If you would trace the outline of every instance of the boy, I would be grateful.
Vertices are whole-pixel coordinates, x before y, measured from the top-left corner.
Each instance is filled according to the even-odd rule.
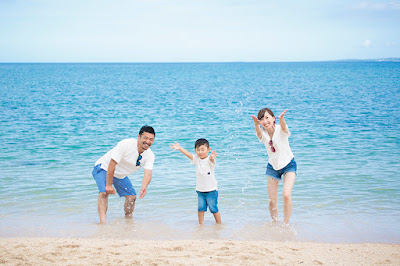
[[[203,224],[204,220],[204,214],[207,209],[207,205],[209,208],[211,213],[213,213],[215,220],[217,224],[221,224],[221,218],[220,213],[217,206],[218,192],[217,187],[217,182],[214,175],[215,161],[217,154],[214,150],[209,156],[208,153],[212,150],[209,146],[209,142],[205,139],[198,139],[195,143],[195,149],[196,155],[191,154],[191,153],[184,149],[176,142],[169,147],[180,151],[190,159],[192,163],[196,165],[196,191],[198,195],[198,214],[199,224]]]

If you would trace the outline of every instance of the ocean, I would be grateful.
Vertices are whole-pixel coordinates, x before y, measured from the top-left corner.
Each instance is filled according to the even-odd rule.
[[[0,237],[93,237],[161,240],[168,239],[222,239],[288,241],[309,241],[355,243],[367,242],[400,243],[400,80],[400,62],[300,62],[296,63],[130,63],[0,64]],[[110,195],[107,217],[108,225],[98,225],[97,203],[98,191],[91,174],[95,161],[124,138],[136,138],[142,125],[153,125],[157,137],[151,148],[156,155],[152,181],[144,198],[137,200],[133,220],[125,220],[123,212],[124,199]],[[283,226],[282,181],[279,190],[279,223],[271,223],[268,207],[267,180],[265,174],[268,159],[265,147],[256,137],[251,117],[264,107],[272,108],[276,117],[287,108],[285,118],[291,133],[290,144],[298,166],[298,174],[292,191],[293,209],[289,227]],[[197,225],[197,195],[195,191],[195,168],[185,156],[169,147],[175,140],[188,150],[194,153],[194,142],[199,138],[207,138],[212,149],[218,152],[216,175],[219,191],[219,207],[223,223],[217,226],[211,213],[206,212],[204,226]],[[143,174],[142,170],[129,176],[136,190],[140,190]]]

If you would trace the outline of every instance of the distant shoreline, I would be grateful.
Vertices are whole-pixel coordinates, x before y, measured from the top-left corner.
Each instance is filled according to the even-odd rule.
[[[379,58],[377,59],[351,59],[335,60],[330,61],[332,62],[400,62],[400,58]]]

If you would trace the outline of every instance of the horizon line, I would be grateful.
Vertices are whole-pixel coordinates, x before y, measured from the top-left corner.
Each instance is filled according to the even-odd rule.
[[[0,62],[0,64],[97,64],[95,63],[104,64],[159,64],[163,63],[168,64],[202,63],[301,63],[324,62],[335,62],[358,61],[385,61],[390,62],[388,61],[400,62],[400,57],[387,57],[383,58],[379,58],[359,59],[356,58],[352,59],[342,59],[320,60],[284,61],[135,61],[75,61],[53,61],[55,62],[49,61],[15,62],[9,61],[11,62]]]

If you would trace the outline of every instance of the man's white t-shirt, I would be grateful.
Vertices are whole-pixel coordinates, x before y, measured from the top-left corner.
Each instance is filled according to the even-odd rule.
[[[141,154],[142,158],[140,161],[140,166],[136,166],[137,158],[138,160],[139,155],[137,147],[137,139],[126,139],[121,141],[112,149],[96,161],[95,165],[101,164],[101,168],[107,171],[109,164],[112,159],[117,162],[115,170],[114,177],[121,179],[139,170],[143,165],[144,169],[152,170],[155,157],[154,153],[152,152],[150,148],[146,150]]]
[[[280,125],[275,125],[275,130],[272,139],[274,149],[275,147],[275,152],[272,152],[271,146],[269,145],[270,137],[265,129],[261,128],[262,136],[259,140],[265,144],[269,158],[269,162],[275,170],[279,170],[285,167],[292,160],[294,156],[289,145],[289,139],[290,133],[288,129],[288,133],[283,132]]]
[[[217,190],[217,182],[215,178],[214,172],[215,166],[215,159],[213,164],[211,161],[208,155],[205,159],[202,159],[195,154],[193,156],[193,160],[190,161],[196,166],[196,190],[200,192],[208,192],[212,191]]]

